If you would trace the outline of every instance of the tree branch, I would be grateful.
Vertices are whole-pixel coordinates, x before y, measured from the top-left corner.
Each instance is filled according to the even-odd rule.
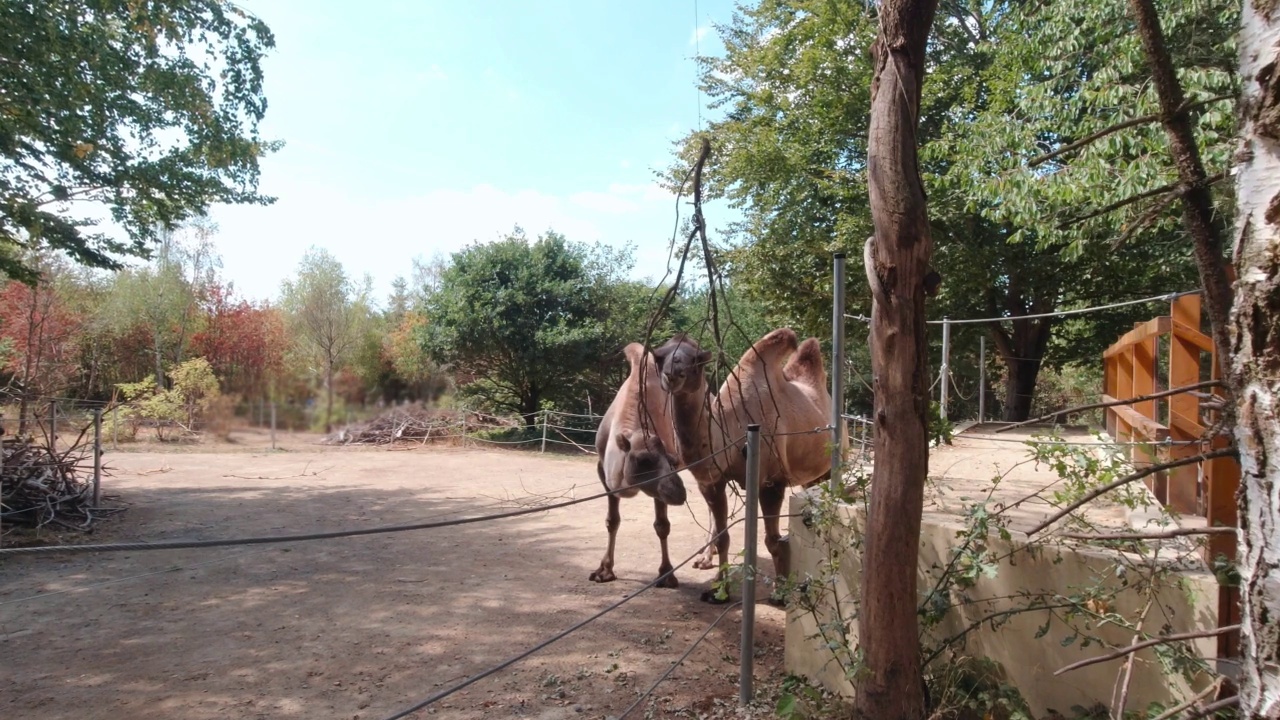
[[[1083,533],[1066,533],[1060,535],[1064,538],[1082,540],[1109,541],[1164,539],[1187,536],[1221,534],[1234,534],[1238,532],[1238,528],[1226,527],[1204,527],[1200,528],[1181,528],[1167,531],[1147,533],[1134,532],[1130,533],[1097,534]]]
[[[1028,536],[1034,535],[1098,497],[1124,485],[1162,471],[1221,457],[1235,457],[1239,455],[1235,448],[1226,448],[1151,466],[1125,476],[1104,486],[1098,488],[1066,506],[1028,532]]]
[[[1032,159],[1028,163],[1028,167],[1032,168],[1057,157],[1088,145],[1110,135],[1133,126],[1159,121],[1163,116],[1159,113],[1152,113],[1121,122],[1105,128],[1060,148]],[[1192,103],[1188,103],[1179,108],[1178,113],[1186,113],[1212,103],[1235,98],[1235,94],[1223,94]]]
[[[1081,668],[1123,657],[1149,647],[1172,642],[1203,638],[1214,637],[1239,630],[1241,626],[1237,624],[1218,628],[1213,630],[1182,633],[1163,636],[1131,645],[1114,651],[1105,655],[1089,658],[1066,666],[1054,672],[1055,676]]]
[[[1186,710],[1205,698],[1217,692],[1222,684],[1223,678],[1219,677],[1218,679],[1203,691],[1185,702],[1167,710],[1151,720],[1169,720],[1178,714]]]
[[[1237,695],[1203,706],[1191,713],[1183,716],[1181,720],[1192,720],[1214,714],[1219,711],[1233,707],[1239,704],[1240,699]]]
[[[999,433],[1026,425],[1045,421],[1055,416],[1136,403],[1221,385],[1220,380],[1211,380],[1198,383],[1194,385],[1183,386],[1159,392],[1127,399],[1104,402],[1078,406],[1047,414],[1040,417],[997,428],[994,432]]]
[[[1148,198],[1176,192],[1179,198],[1193,191],[1203,189],[1227,177],[1225,171],[1206,178],[1200,183],[1193,185],[1186,185],[1180,181],[1162,186],[1136,194],[1076,217],[1064,221],[1057,226],[1057,230],[1064,230],[1083,222],[1109,213]]]

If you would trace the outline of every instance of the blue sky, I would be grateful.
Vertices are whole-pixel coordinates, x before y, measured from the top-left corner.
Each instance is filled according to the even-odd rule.
[[[310,244],[328,248],[356,278],[369,272],[381,298],[396,275],[409,275],[412,257],[454,252],[472,241],[490,241],[520,223],[531,235],[553,228],[571,239],[637,247],[636,277],[662,276],[674,220],[674,199],[654,185],[653,170],[669,162],[673,141],[698,126],[698,98],[694,82],[695,36],[703,55],[722,52],[710,24],[731,18],[732,0],[698,0],[696,23],[694,2],[380,0],[368,3],[331,0],[247,0],[244,5],[267,22],[277,37],[277,48],[264,64],[269,110],[262,128],[264,137],[286,141],[285,149],[263,160],[260,190],[279,199],[270,207],[218,207],[213,213],[226,276],[249,298],[272,298]],[[706,208],[712,229],[724,223],[724,208]]]

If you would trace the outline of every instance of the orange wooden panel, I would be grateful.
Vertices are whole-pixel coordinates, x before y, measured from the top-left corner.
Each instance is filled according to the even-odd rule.
[[[1133,372],[1132,397],[1137,397],[1151,394],[1155,392],[1156,368],[1156,337],[1152,336],[1135,343],[1133,347]],[[1156,403],[1153,399],[1132,403],[1132,408],[1143,416],[1156,421]]]
[[[1236,494],[1239,487],[1241,471],[1237,460],[1229,457],[1213,459],[1203,463],[1205,476],[1206,498],[1206,519],[1210,526],[1237,527],[1238,519],[1237,513]],[[1208,556],[1210,560],[1220,554],[1226,555],[1230,560],[1236,557],[1236,537],[1232,535],[1209,535]],[[1213,450],[1230,446],[1230,438],[1224,435],[1220,435],[1212,441]]]
[[[1162,441],[1168,437],[1169,432],[1167,427],[1153,420],[1142,415],[1127,405],[1120,405],[1112,408],[1121,423],[1130,428],[1138,435],[1135,441],[1144,442],[1155,442]],[[1116,399],[1103,395],[1102,400],[1108,403]]]
[[[1201,319],[1201,301],[1199,295],[1188,295],[1176,299],[1172,304],[1173,331],[1170,338],[1169,383],[1170,388],[1193,385],[1200,380],[1200,357],[1202,348],[1194,335],[1208,340],[1199,330]],[[1169,488],[1167,504],[1176,512],[1186,514],[1201,514],[1204,502],[1199,485],[1200,468],[1190,465],[1169,470]],[[1205,432],[1199,421],[1199,399],[1188,392],[1168,398],[1170,438],[1176,442],[1196,440]],[[1197,445],[1173,445],[1169,456],[1174,459],[1192,456],[1199,452]]]
[[[1170,332],[1172,328],[1172,320],[1170,316],[1160,316],[1149,321],[1137,323],[1134,329],[1124,335],[1104,352],[1104,358],[1122,353],[1138,342],[1150,338]]]

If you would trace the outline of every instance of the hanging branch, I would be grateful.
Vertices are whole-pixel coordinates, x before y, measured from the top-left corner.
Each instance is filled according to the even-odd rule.
[[[1222,172],[1206,178],[1198,184],[1192,185],[1187,185],[1180,181],[1161,186],[1153,189],[1141,192],[1084,214],[1064,221],[1057,226],[1057,230],[1064,230],[1086,221],[1109,213],[1145,199],[1175,192],[1175,197],[1180,198],[1201,190],[1206,191],[1209,186],[1226,178],[1228,173]]]
[[[1159,121],[1162,117],[1160,113],[1152,113],[1121,122],[1103,129],[1051,152],[1034,158],[1028,162],[1028,167],[1033,168],[1059,156],[1081,148],[1109,135],[1134,126]],[[1212,103],[1235,98],[1235,94],[1224,94],[1196,102],[1185,104],[1177,111],[1180,113],[1186,113]]]
[[[1214,637],[1239,630],[1241,626],[1237,624],[1218,628],[1213,630],[1182,633],[1163,636],[1121,648],[1105,655],[1090,658],[1073,663],[1054,672],[1056,676],[1081,668],[1127,656],[1143,649],[1157,645],[1195,639]]]
[[[1098,497],[1124,485],[1162,471],[1221,457],[1238,457],[1236,448],[1226,448],[1147,467],[1094,490],[1066,506],[1028,532],[1028,536],[1034,535]]]
[[[1069,539],[1100,541],[1128,541],[1162,539],[1168,539],[1187,536],[1225,534],[1234,534],[1238,532],[1238,528],[1224,527],[1205,527],[1201,528],[1182,528],[1160,532],[1144,533],[1124,533],[1102,534],[1076,533],[1062,533],[1061,537]]]
[[[1155,203],[1141,216],[1127,227],[1112,243],[1112,250],[1116,250],[1131,238],[1147,226],[1155,221],[1175,203],[1180,199],[1181,194],[1171,194]]]
[[[1238,705],[1240,701],[1239,696],[1234,696],[1203,706],[1196,710],[1190,714],[1183,716],[1181,720],[1193,720],[1211,715],[1221,710],[1224,710]]]
[[[993,432],[1000,433],[1016,428],[1048,420],[1059,415],[1071,414],[1091,410],[1136,403],[1222,385],[1219,380],[1210,380],[1191,385],[1183,386],[1159,392],[1127,399],[1110,401],[1077,406],[1046,414],[1040,417],[1003,426]]]
[[[1204,690],[1190,699],[1174,707],[1167,710],[1151,720],[1169,720],[1178,714],[1186,710],[1207,697],[1217,692],[1221,686],[1224,678],[1220,677],[1217,680]]]

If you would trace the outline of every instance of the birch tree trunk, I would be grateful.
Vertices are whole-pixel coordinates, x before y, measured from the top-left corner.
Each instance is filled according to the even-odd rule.
[[[864,260],[872,293],[871,343],[877,434],[862,571],[859,637],[866,667],[855,685],[855,716],[872,720],[921,720],[925,707],[917,617],[917,570],[924,487],[928,466],[927,418],[929,402],[924,302],[932,245],[923,185],[919,174],[917,134],[927,39],[937,7],[937,0],[884,0],[879,10],[880,32],[873,49],[874,65],[868,158],[869,194],[875,233],[865,249]]]
[[[1275,0],[1246,0],[1243,5],[1240,44],[1243,95],[1240,107],[1242,142],[1237,158],[1238,207],[1234,256],[1237,276],[1231,326],[1231,374],[1237,384],[1235,436],[1242,470],[1239,509],[1242,556],[1239,564],[1242,578],[1242,647],[1244,656],[1240,677],[1241,718],[1280,718],[1280,7]]]

